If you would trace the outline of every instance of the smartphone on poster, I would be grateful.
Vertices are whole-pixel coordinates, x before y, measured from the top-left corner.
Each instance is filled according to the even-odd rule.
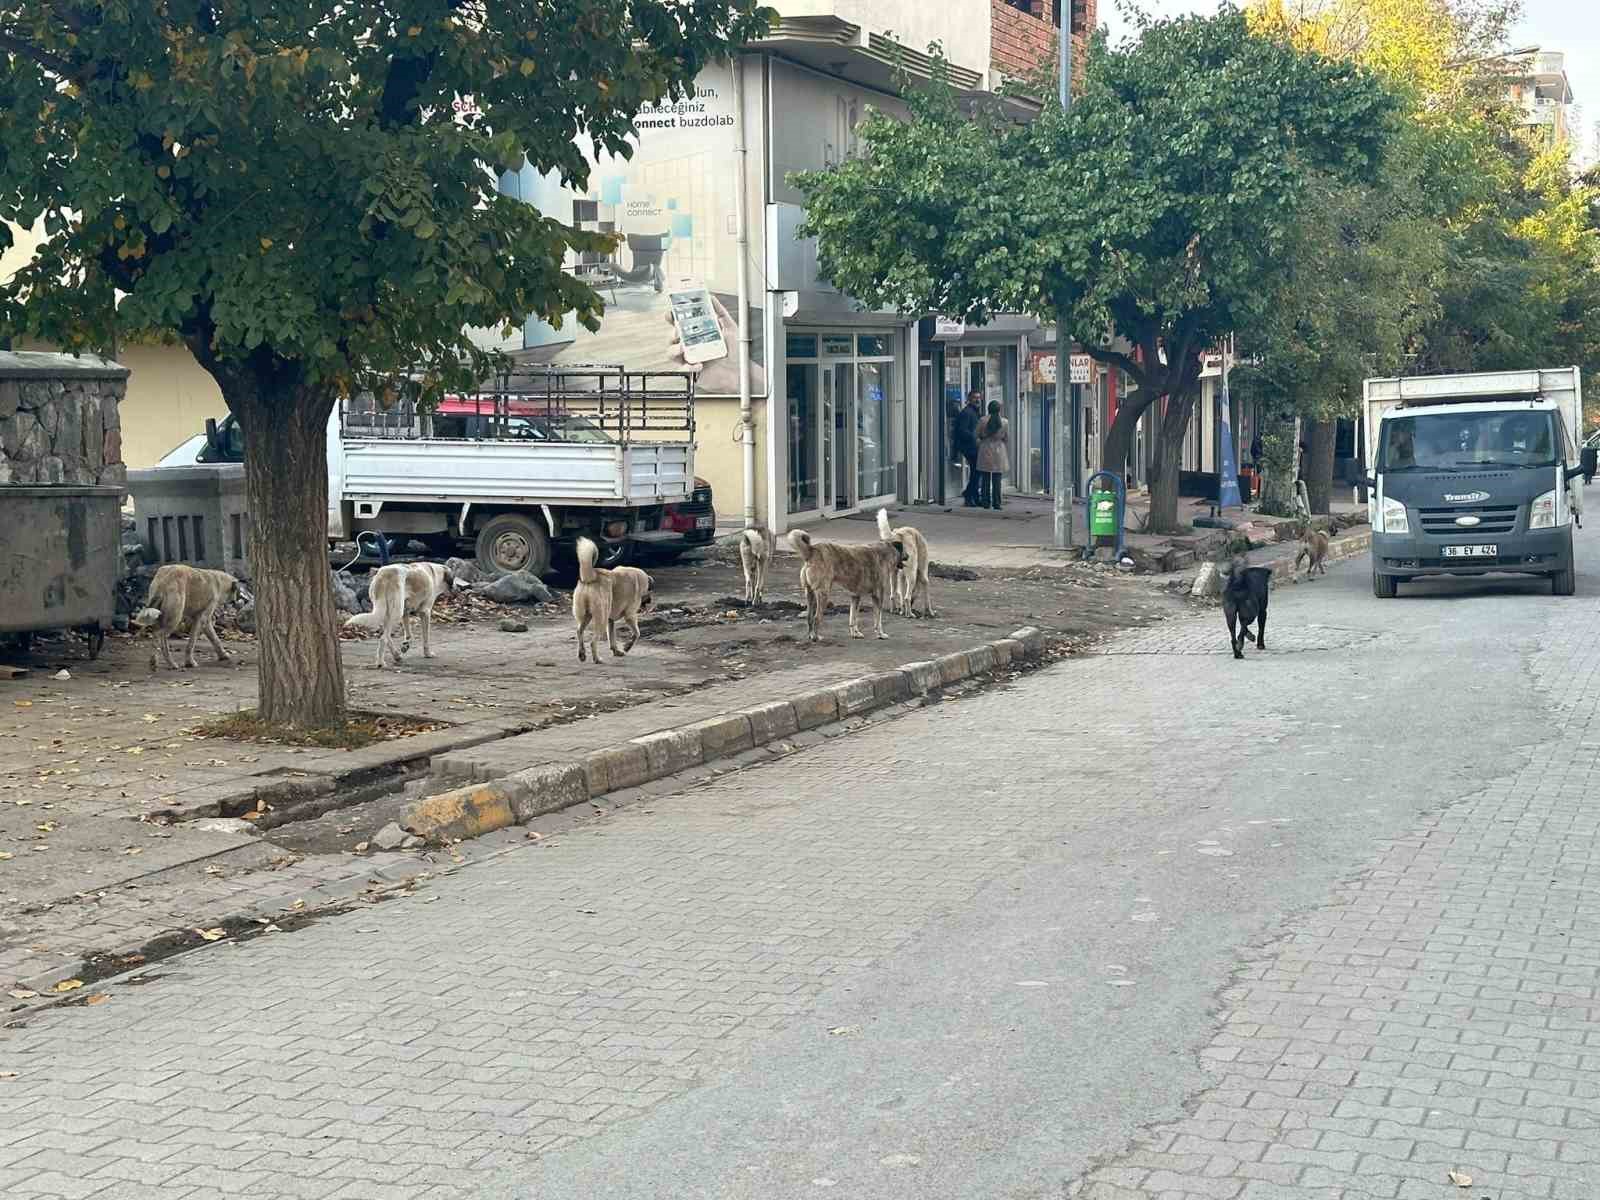
[[[728,348],[711,295],[703,282],[693,279],[679,279],[668,287],[668,300],[686,364],[699,364],[727,357]]]

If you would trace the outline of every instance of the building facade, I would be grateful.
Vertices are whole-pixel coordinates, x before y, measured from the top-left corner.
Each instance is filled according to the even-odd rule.
[[[952,85],[968,95],[993,95],[1006,81],[1028,76],[1055,52],[1058,11],[1052,0],[942,0],[780,0],[776,25],[733,63],[708,67],[690,100],[641,114],[635,154],[629,160],[599,159],[582,194],[527,170],[502,177],[501,189],[560,219],[618,236],[611,256],[574,256],[567,267],[599,290],[609,308],[598,334],[531,321],[510,351],[533,362],[615,362],[638,370],[682,367],[671,309],[675,297],[704,289],[723,335],[700,374],[696,471],[712,483],[720,516],[736,520],[747,506],[741,392],[747,392],[755,435],[753,516],[776,530],[861,511],[889,501],[939,501],[962,485],[949,460],[948,421],[951,399],[974,386],[1003,404],[1014,428],[1014,489],[1048,488],[1048,399],[1031,372],[1030,342],[1038,323],[1010,318],[943,338],[923,315],[868,310],[821,279],[815,245],[797,236],[805,211],[792,174],[835,166],[858,150],[858,129],[869,109],[901,114],[896,72],[929,79],[934,69],[931,46],[942,46]],[[1074,32],[1080,44],[1094,21],[1094,3],[1077,0]],[[749,372],[738,370],[742,312],[749,332]],[[1038,110],[1025,101],[1010,101],[1022,121]]]

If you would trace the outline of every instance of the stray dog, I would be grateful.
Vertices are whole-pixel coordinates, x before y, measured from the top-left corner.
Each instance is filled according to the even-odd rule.
[[[903,545],[905,554],[904,566],[895,575],[894,596],[895,611],[903,616],[914,617],[920,615],[932,618],[937,615],[931,604],[930,579],[930,559],[927,541],[918,529],[908,526],[891,529],[886,508],[878,511],[878,526],[881,539],[887,542],[899,537]],[[923,604],[922,613],[918,613],[915,602],[920,594]]]
[[[385,665],[386,655],[392,654],[394,665],[398,668],[403,654],[410,649],[412,616],[420,617],[424,658],[436,657],[431,648],[431,614],[438,597],[455,589],[455,576],[448,567],[430,563],[384,565],[373,575],[369,590],[374,611],[350,616],[343,622],[346,628],[375,629],[381,631],[376,664],[381,671]]]
[[[1294,569],[1298,571],[1301,561],[1307,561],[1307,580],[1318,570],[1325,576],[1327,572],[1326,559],[1329,548],[1329,534],[1308,525],[1303,528],[1301,539],[1301,547],[1295,559]]]
[[[850,635],[862,639],[859,616],[861,597],[867,596],[874,605],[877,638],[884,639],[883,614],[892,597],[895,573],[906,561],[904,541],[896,535],[867,545],[848,545],[836,543],[814,543],[804,530],[795,530],[788,537],[803,562],[802,579],[807,601],[806,609],[809,641],[820,641],[821,624],[834,587],[841,586],[850,594]]]
[[[639,613],[653,606],[653,578],[639,568],[624,566],[595,572],[598,576],[610,576],[610,607],[607,628],[607,639],[613,655],[620,657],[631,651],[640,636]],[[626,645],[620,650],[616,647],[615,624],[623,621],[630,626],[630,635]]]
[[[1246,640],[1252,640],[1258,648],[1264,650],[1264,635],[1267,616],[1271,568],[1248,566],[1242,555],[1233,560],[1223,592],[1223,608],[1233,654],[1236,659],[1244,658],[1242,650]],[[1256,633],[1252,635],[1249,626],[1256,623]]]
[[[596,665],[601,662],[598,641],[601,629],[605,630],[608,646],[614,656],[621,657],[634,647],[640,635],[639,613],[653,604],[653,579],[641,569],[629,567],[602,569],[596,567],[599,552],[596,544],[588,538],[580,538],[577,543],[579,581],[573,595],[573,614],[577,627],[579,662],[587,661],[587,654],[591,654]],[[618,621],[628,623],[631,635],[626,647],[619,649],[616,643],[615,626]]]
[[[775,539],[770,530],[745,529],[740,536],[739,550],[744,577],[746,604],[753,605],[764,603],[766,579],[775,549]]]
[[[203,632],[222,663],[231,660],[215,631],[214,622],[217,609],[224,603],[245,599],[246,595],[238,580],[227,572],[197,568],[182,564],[170,564],[160,567],[151,582],[145,607],[129,623],[140,629],[156,627],[159,653],[169,669],[178,669],[171,653],[169,639],[187,619],[191,623],[184,667],[196,668],[195,647],[198,636]],[[152,668],[157,664],[152,656]]]

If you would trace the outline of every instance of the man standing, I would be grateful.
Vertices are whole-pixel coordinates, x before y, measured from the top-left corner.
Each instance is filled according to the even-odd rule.
[[[953,442],[954,448],[967,465],[967,482],[963,493],[964,507],[978,507],[977,489],[979,477],[977,467],[979,445],[977,431],[982,415],[982,393],[975,388],[968,393],[966,403],[954,418]]]

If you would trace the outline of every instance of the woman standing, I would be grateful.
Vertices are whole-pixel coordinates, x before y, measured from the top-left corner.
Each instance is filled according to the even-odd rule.
[[[978,474],[978,507],[1002,508],[1002,477],[1009,469],[1009,423],[1001,415],[1001,404],[997,401],[991,401],[985,418],[978,429],[979,442],[976,466]]]

